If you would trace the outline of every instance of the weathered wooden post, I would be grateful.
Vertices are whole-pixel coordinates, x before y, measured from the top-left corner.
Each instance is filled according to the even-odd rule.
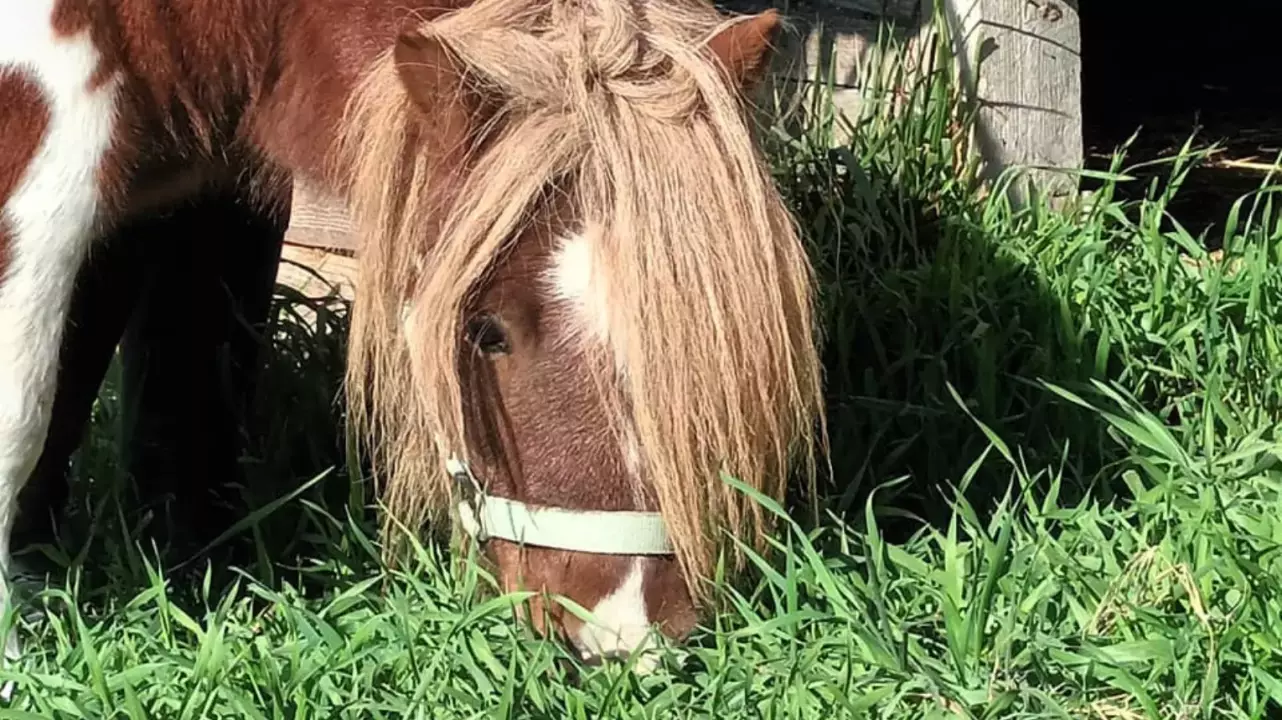
[[[947,19],[958,42],[956,49],[963,78],[979,103],[979,148],[994,175],[1014,165],[1030,168],[1030,178],[1049,193],[1060,195],[1077,191],[1077,176],[1062,171],[1081,169],[1083,162],[1080,18],[1074,0],[946,0]]]

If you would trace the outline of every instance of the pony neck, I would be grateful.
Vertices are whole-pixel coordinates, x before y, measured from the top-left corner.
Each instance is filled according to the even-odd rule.
[[[250,141],[261,148],[269,158],[294,172],[333,186],[346,171],[338,155],[337,140],[346,105],[362,75],[370,69],[378,57],[392,46],[408,19],[422,20],[464,4],[469,0],[282,0],[277,10],[275,48],[268,60],[274,66],[276,74],[250,111],[248,129]],[[271,68],[264,68],[264,77],[270,76]]]

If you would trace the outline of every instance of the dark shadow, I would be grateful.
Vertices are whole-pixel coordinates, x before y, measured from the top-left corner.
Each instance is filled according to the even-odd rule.
[[[1282,133],[1276,120],[1282,112],[1282,84],[1276,82],[1276,30],[1282,22],[1282,5],[1268,0],[1247,0],[1233,5],[1231,12],[1214,12],[1195,5],[1149,0],[1083,0],[1081,11],[1083,59],[1083,119],[1088,168],[1105,169],[1114,150],[1140,129],[1127,157],[1136,163],[1174,155],[1195,130],[1199,147],[1219,143],[1224,151],[1191,172],[1172,208],[1195,237],[1205,231],[1209,247],[1218,248],[1223,220],[1237,198],[1258,188],[1264,176],[1261,169],[1221,161],[1248,160],[1270,165],[1282,150]],[[1159,165],[1137,173],[1140,180],[1122,191],[1138,198],[1151,178],[1166,173]]]
[[[985,227],[973,217],[939,212],[965,203],[943,184],[905,182],[907,173],[873,162],[857,166],[842,165],[842,153],[833,153],[826,164],[814,163],[784,187],[803,226],[828,238],[815,251],[822,285],[826,341],[824,359],[834,473],[823,488],[824,508],[862,526],[864,504],[875,490],[882,529],[894,540],[919,529],[923,521],[944,528],[953,515],[954,487],[961,487],[982,518],[1012,485],[1013,468],[993,452],[966,485],[964,479],[990,444],[977,419],[1019,452],[1032,474],[1056,467],[1064,477],[1063,502],[1088,492],[1112,493],[1100,473],[1121,449],[1108,438],[1098,416],[1062,400],[1038,384],[1043,380],[1070,388],[1117,370],[1109,357],[1097,365],[1095,332],[1084,332],[1067,299],[1048,287],[1040,269],[1021,262],[1007,250],[1017,229]],[[848,198],[840,217],[834,216],[833,196]],[[832,241],[836,222],[842,222],[840,243]]]
[[[82,572],[91,598],[102,584],[129,578],[147,582],[137,566],[139,550],[149,559],[154,546],[163,566],[201,575],[209,563],[227,580],[231,566],[251,567],[265,556],[286,564],[299,550],[298,518],[277,518],[205,551],[223,532],[335,463],[337,481],[344,478],[339,382],[314,372],[318,363],[341,372],[344,349],[315,343],[304,348],[305,359],[288,355],[303,343],[284,337],[272,303],[285,220],[246,202],[242,194],[229,192],[201,198],[165,214],[126,224],[100,243],[79,276],[64,342],[52,425],[38,469],[24,491],[14,545],[22,567],[30,572],[59,574],[70,563]],[[336,493],[332,482],[319,485],[310,496],[323,505],[345,504],[350,496],[346,484]],[[335,319],[323,315],[318,324],[331,327]]]

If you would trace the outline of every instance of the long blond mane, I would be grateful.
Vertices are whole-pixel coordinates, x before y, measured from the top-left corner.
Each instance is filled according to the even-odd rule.
[[[349,106],[344,143],[352,157],[351,204],[363,236],[358,299],[350,342],[349,393],[355,427],[371,441],[389,509],[412,529],[447,507],[452,492],[442,465],[451,453],[465,454],[459,357],[464,309],[512,239],[524,229],[550,186],[566,186],[579,217],[594,229],[594,267],[608,285],[611,362],[601,364],[601,386],[617,389],[616,409],[626,411],[640,448],[642,464],[696,598],[729,532],[754,544],[771,526],[761,509],[719,479],[722,470],[775,498],[783,496],[790,460],[797,458],[812,479],[822,401],[813,320],[812,274],[801,242],[752,136],[746,106],[704,45],[731,21],[700,0],[481,0],[420,25],[420,33],[439,40],[461,59],[477,88],[500,104],[487,139],[452,202],[442,203],[427,183],[434,171],[405,119],[415,111],[387,55],[372,69]],[[405,299],[414,333],[402,333]],[[426,228],[440,228],[425,245]]]

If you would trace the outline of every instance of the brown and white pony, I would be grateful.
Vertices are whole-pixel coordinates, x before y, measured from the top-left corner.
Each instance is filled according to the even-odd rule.
[[[415,530],[458,505],[468,530],[482,540],[505,585],[564,595],[596,614],[587,625],[551,603],[536,609],[588,659],[634,651],[654,625],[675,639],[691,630],[717,556],[732,532],[751,544],[769,529],[761,510],[719,478],[722,471],[780,498],[792,460],[812,470],[821,388],[812,317],[812,278],[806,255],[752,135],[743,94],[765,70],[778,16],[725,17],[701,0],[38,0],[0,0],[0,562],[8,569],[15,498],[33,469],[48,427],[65,316],[77,270],[111,227],[211,188],[253,177],[263,206],[283,208],[291,178],[321,185],[347,200],[361,237],[361,270],[348,359],[351,415],[370,450],[394,519]]]

